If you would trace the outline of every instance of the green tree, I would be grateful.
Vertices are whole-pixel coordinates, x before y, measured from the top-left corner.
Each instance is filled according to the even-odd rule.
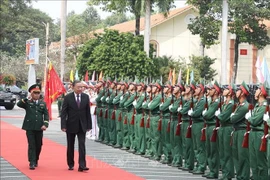
[[[107,27],[113,26],[113,25],[122,23],[128,21],[129,19],[125,14],[121,14],[117,13],[119,14],[112,14],[112,15],[107,17],[103,22],[104,26]]]
[[[229,16],[228,31],[231,33],[236,35],[235,44],[234,71],[233,79],[235,83],[237,75],[238,68],[239,44],[243,43],[247,43],[255,45],[259,49],[263,49],[266,45],[270,44],[270,38],[267,34],[267,28],[263,21],[270,20],[270,1],[266,0],[246,0],[242,1],[236,0],[229,0]],[[217,30],[220,25],[219,21],[222,16],[222,1],[206,1],[188,0],[187,2],[192,5],[198,8],[200,12],[200,16],[193,22],[195,23],[189,26],[189,27],[193,34],[199,34],[201,38],[203,43],[208,43],[210,45],[215,42],[215,38],[217,37]]]
[[[194,56],[194,55],[190,57],[190,62],[189,66],[190,68],[190,73],[193,69],[194,73],[194,78],[197,82],[202,79],[205,79],[206,83],[207,82],[211,81],[213,77],[217,75],[217,74],[216,70],[211,67],[215,62],[216,59],[211,59],[210,57],[206,56]]]
[[[135,36],[130,33],[120,33],[114,30],[108,30],[106,29],[104,34],[100,35],[96,35],[96,38],[88,41],[82,48],[80,53],[78,57],[77,66],[80,75],[83,76],[87,69],[91,74],[94,70],[98,73],[102,71],[104,76],[113,77],[127,77],[134,78],[135,76],[139,78],[144,78],[152,75],[154,67],[153,64],[153,59],[147,58],[146,54],[143,50],[143,36]]]

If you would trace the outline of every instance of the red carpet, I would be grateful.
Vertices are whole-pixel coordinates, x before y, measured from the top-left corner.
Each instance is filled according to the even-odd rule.
[[[1,156],[9,162],[32,180],[43,180],[41,179],[52,180],[56,179],[75,180],[79,179],[82,180],[86,179],[89,180],[115,180],[139,180],[144,179],[135,175],[113,166],[93,158],[87,155],[87,166],[91,169],[87,172],[77,172],[77,165],[75,165],[74,171],[68,171],[66,161],[66,147],[62,145],[56,143],[48,139],[44,138],[43,141],[43,147],[40,158],[39,167],[36,168],[36,170],[29,170],[27,156],[27,141],[25,131],[21,130],[18,128],[5,122],[1,121]],[[75,155],[75,162],[77,162],[78,157],[78,153],[76,150]]]

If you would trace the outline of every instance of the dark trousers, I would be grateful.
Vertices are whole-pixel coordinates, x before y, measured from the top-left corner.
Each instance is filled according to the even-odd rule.
[[[26,130],[26,134],[28,142],[28,160],[30,163],[30,165],[32,165],[36,164],[39,159],[39,157],[41,150],[42,145],[43,131]]]
[[[86,133],[81,130],[77,133],[66,133],[67,137],[67,163],[69,167],[74,167],[74,150],[75,138],[77,134],[79,149],[79,166],[82,167],[86,167],[85,152],[85,139]]]

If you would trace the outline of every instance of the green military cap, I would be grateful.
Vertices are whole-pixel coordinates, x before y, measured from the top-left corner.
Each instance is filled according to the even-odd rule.
[[[221,93],[221,88],[218,82],[216,81],[215,81],[213,86],[218,93]]]
[[[240,88],[245,95],[248,96],[249,94],[249,89],[244,80],[240,86]]]
[[[270,92],[269,86],[266,80],[264,83],[260,85],[261,92],[266,98],[269,94],[270,96],[269,90]]]
[[[41,85],[39,84],[32,84],[34,85],[30,86],[28,90],[30,93],[35,92],[40,92],[41,90]]]
[[[190,84],[191,90],[192,88],[195,92],[196,86],[195,81],[193,79]]]
[[[202,80],[200,83],[198,83],[196,87],[200,88],[204,93],[205,88],[204,83]]]
[[[109,77],[108,76],[106,82],[109,84],[113,83],[112,82],[111,78]]]
[[[230,92],[231,94],[235,94],[237,88],[236,88],[235,84],[232,83],[231,85],[227,86],[227,88]]]
[[[181,80],[181,82],[175,85],[175,87],[179,87],[181,91],[185,91],[185,86],[183,82]]]
[[[160,80],[158,80],[152,85],[155,86],[160,89],[162,88],[162,84],[161,84]]]

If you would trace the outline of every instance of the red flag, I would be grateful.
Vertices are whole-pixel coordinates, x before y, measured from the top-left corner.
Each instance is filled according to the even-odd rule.
[[[63,84],[55,70],[50,61],[47,74],[47,79],[45,93],[44,101],[45,101],[47,106],[50,119],[51,121],[52,119],[52,113],[51,104],[61,95],[66,92],[65,88]]]
[[[88,82],[89,81],[88,72],[87,70],[86,72],[84,80],[85,78],[85,82]]]

